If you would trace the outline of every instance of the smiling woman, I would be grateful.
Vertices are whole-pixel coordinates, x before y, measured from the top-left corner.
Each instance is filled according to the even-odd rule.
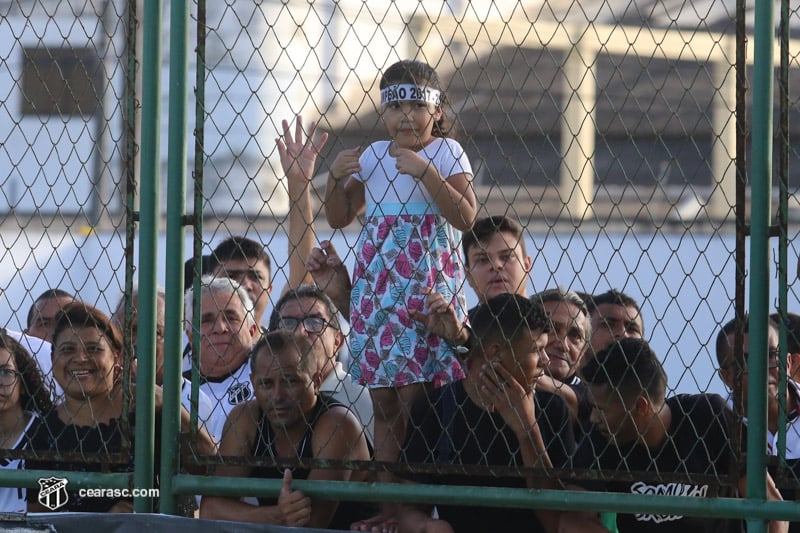
[[[28,467],[45,470],[133,472],[133,452],[123,447],[124,437],[133,442],[133,433],[125,434],[125,422],[135,425],[134,415],[123,411],[122,363],[123,359],[123,347],[120,332],[112,321],[101,311],[82,303],[66,305],[57,317],[53,337],[53,376],[64,391],[64,399],[56,408],[46,414],[31,432],[31,450],[44,454],[42,458],[28,461]],[[90,498],[77,490],[67,490],[69,496],[62,506],[46,509],[39,501],[39,491],[30,491],[28,495],[28,511],[122,512],[133,511],[130,498],[114,497]],[[215,452],[214,442],[205,430],[200,429],[198,447],[204,455]],[[188,430],[190,422],[188,412],[182,410],[181,427]],[[161,388],[156,386],[156,411],[161,412]],[[69,462],[52,458],[52,451],[67,455]],[[158,420],[155,428],[160,428],[162,424]],[[155,450],[161,449],[157,442]]]
[[[121,407],[118,403],[121,390],[115,388],[122,376],[122,336],[116,326],[100,311],[81,304],[65,307],[62,314],[57,316],[53,337],[53,376],[65,392],[65,401],[58,407],[64,418],[81,425],[88,425],[97,421],[107,422],[118,415]]]
[[[107,316],[98,310],[78,302],[66,307],[57,315],[53,338],[53,376],[64,391],[64,399],[56,408],[46,415],[33,433],[31,447],[36,452],[82,453],[81,460],[68,463],[47,459],[29,461],[29,468],[48,470],[97,471],[101,469],[99,462],[114,463],[109,454],[121,452],[123,439],[122,420],[122,342],[120,332]],[[65,505],[56,509],[45,509],[38,501],[38,491],[29,491],[28,511],[67,511],[100,512],[131,510],[131,501],[118,498],[83,498],[77,491],[69,491]],[[109,467],[112,472],[127,472],[133,470],[132,462],[117,462]]]

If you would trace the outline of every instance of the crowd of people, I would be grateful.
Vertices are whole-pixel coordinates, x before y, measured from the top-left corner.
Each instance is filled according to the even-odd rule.
[[[712,394],[667,395],[667,375],[647,340],[643,316],[636,300],[615,289],[592,295],[558,287],[527,294],[531,265],[521,224],[505,216],[478,217],[470,164],[461,145],[451,137],[453,119],[434,69],[419,61],[398,61],[380,79],[382,119],[389,140],[342,151],[330,165],[323,209],[331,228],[346,227],[363,215],[352,274],[331,242],[316,243],[310,190],[318,154],[328,138],[300,120],[285,121],[277,144],[290,195],[288,270],[284,293],[272,298],[272,261],[261,243],[243,236],[230,236],[209,252],[201,272],[186,271],[181,431],[191,430],[191,380],[199,378],[195,451],[221,460],[212,472],[187,464],[192,473],[282,480],[280,493],[271,498],[207,496],[187,499],[181,510],[201,518],[362,531],[741,531],[742,520],[649,513],[609,513],[457,506],[448,501],[367,503],[309,497],[292,485],[297,479],[469,486],[588,490],[710,498],[744,495],[744,479],[727,480],[737,468],[732,432],[748,430],[744,404]],[[152,356],[156,370],[156,412],[160,412],[167,327],[163,291],[157,296],[155,353],[143,353],[136,344],[138,293],[124,295],[110,316],[65,291],[50,289],[35,300],[24,332],[0,331],[0,450],[26,450],[28,459],[6,460],[2,468],[132,472],[131,427],[135,425],[135,404],[123,401],[136,381],[124,378],[125,337],[132,339],[128,360]],[[770,321],[767,451],[776,456],[779,426],[785,422],[789,463],[797,463],[800,387],[793,379],[800,370],[800,316],[783,318],[791,333],[787,391],[780,391],[778,324]],[[720,329],[716,345],[720,377],[730,391],[747,389],[747,355],[737,361],[735,320]],[[129,498],[86,498],[71,490],[60,511],[121,512],[133,510]],[[0,489],[0,511],[45,511],[38,490]],[[780,492],[767,472],[768,499],[794,499],[794,490]],[[469,284],[479,303],[467,310],[464,289]],[[769,531],[787,531],[789,523],[769,520]],[[344,463],[373,464],[374,468],[344,468]],[[781,417],[778,397],[785,395],[786,417]]]

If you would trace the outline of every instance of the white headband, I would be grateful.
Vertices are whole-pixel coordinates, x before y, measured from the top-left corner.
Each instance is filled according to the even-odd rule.
[[[432,103],[438,107],[441,103],[441,93],[439,90],[430,88],[425,86],[420,86],[412,84],[396,84],[381,89],[381,106],[391,102],[402,101],[422,101]]]

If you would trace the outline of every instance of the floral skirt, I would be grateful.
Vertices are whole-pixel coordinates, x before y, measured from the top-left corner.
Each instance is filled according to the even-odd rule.
[[[371,388],[400,387],[416,383],[433,382],[437,387],[464,377],[463,369],[452,346],[427,330],[424,325],[410,318],[408,309],[425,311],[426,288],[440,293],[453,304],[460,319],[464,320],[466,309],[463,287],[464,269],[458,250],[460,234],[439,214],[402,214],[387,216],[372,215],[367,217],[356,250],[356,261],[351,298],[351,328],[349,340],[353,361],[350,371],[356,381]]]

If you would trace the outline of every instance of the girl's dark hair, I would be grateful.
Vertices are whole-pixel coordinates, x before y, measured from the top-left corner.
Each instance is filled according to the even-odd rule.
[[[432,136],[443,138],[447,137],[454,138],[456,133],[454,123],[448,112],[450,106],[436,71],[431,66],[424,62],[416,60],[402,60],[393,64],[384,71],[380,81],[380,88],[382,89],[391,85],[401,83],[409,83],[417,85],[424,85],[440,91],[441,95],[440,106],[441,114],[440,119],[435,122],[432,129]]]
[[[13,359],[19,375],[17,385],[20,389],[20,404],[24,410],[40,413],[44,413],[51,410],[54,406],[51,397],[51,389],[47,386],[37,363],[24,347],[16,340],[8,335],[4,330],[0,330],[0,348],[8,351]]]
[[[90,305],[80,302],[76,302],[66,306],[57,314],[52,339],[53,351],[58,338],[65,330],[75,328],[96,328],[104,337],[112,349],[122,356],[123,350],[122,335],[117,327],[105,313]]]

